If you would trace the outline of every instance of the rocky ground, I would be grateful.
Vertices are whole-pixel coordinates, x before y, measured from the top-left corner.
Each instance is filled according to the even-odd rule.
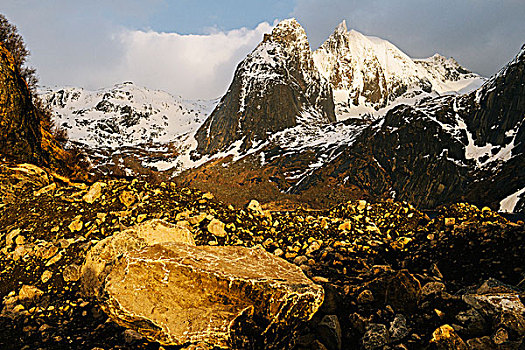
[[[313,318],[293,335],[289,349],[523,349],[525,332],[524,304],[525,264],[524,224],[509,222],[488,208],[479,209],[466,203],[442,207],[437,217],[432,220],[407,203],[353,201],[320,211],[265,212],[254,202],[248,208],[239,209],[216,200],[213,195],[167,183],[152,185],[142,181],[108,180],[95,185],[74,183],[35,166],[1,163],[0,171],[0,349],[145,349],[176,348],[149,341],[134,330],[121,327],[107,317],[94,297],[81,291],[81,269],[88,251],[99,241],[149,219],[160,219],[189,228],[197,245],[262,247],[269,252],[299,266],[310,279],[324,288],[324,302]],[[205,344],[188,345],[192,349],[208,349]]]

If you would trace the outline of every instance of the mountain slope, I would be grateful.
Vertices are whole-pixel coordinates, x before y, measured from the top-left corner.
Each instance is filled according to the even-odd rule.
[[[161,91],[151,90],[128,82],[95,91],[90,91],[79,88],[46,89],[42,90],[42,99],[53,111],[56,124],[67,131],[70,142],[87,152],[89,158],[95,169],[103,174],[122,176],[148,176],[159,171],[173,170],[182,167],[180,153],[195,143],[191,136],[199,127],[217,101],[188,101]]]
[[[195,169],[188,170],[178,178],[182,183],[216,193],[224,200],[240,203],[249,199],[243,193],[266,202],[292,202],[307,203],[313,207],[325,207],[337,201],[359,198],[393,198],[407,201],[421,208],[432,209],[442,204],[460,201],[469,201],[481,206],[489,205],[495,209],[518,212],[523,211],[525,164],[523,152],[525,106],[524,101],[524,55],[523,51],[498,74],[475,92],[458,96],[445,96],[423,101],[415,105],[401,105],[393,108],[385,116],[372,121],[354,118],[324,126],[302,126],[286,129],[271,136],[263,147],[250,150],[247,155],[213,161]]]
[[[429,59],[413,60],[391,43],[387,41],[376,37],[366,36],[354,30],[348,30],[344,20],[325,42],[313,53],[316,66],[324,77],[329,80],[333,87],[335,101],[338,105],[338,113],[340,118],[358,113],[377,110],[391,104],[400,97],[407,99],[419,99],[432,93],[437,94],[456,92],[466,88],[471,90],[480,86],[483,79],[477,75],[469,72],[463,68],[453,59],[447,59],[437,54]]]
[[[269,35],[265,35],[264,39],[251,54],[238,65],[232,84],[228,91],[211,115],[199,129],[195,136],[198,143],[197,151],[202,154],[208,154],[229,148],[233,142],[239,141],[241,150],[246,150],[259,141],[267,140],[268,134],[301,124],[326,123],[335,121],[331,87],[319,74],[315,67],[306,34],[294,18],[279,23]]]
[[[84,144],[89,147],[103,147],[116,148],[122,146],[135,146],[142,143],[168,143],[181,136],[195,131],[202,122],[213,105],[213,101],[188,101],[173,96],[165,92],[152,90],[127,82],[113,87],[96,91],[88,91],[80,88],[46,89],[42,90],[42,97],[46,105],[53,109],[55,116],[56,123],[67,130],[71,139]]]
[[[316,186],[317,180],[348,175],[348,181],[361,186],[356,176],[352,176],[352,170],[355,166],[351,160],[356,155],[368,155],[372,162],[378,164],[388,176],[390,185],[396,199],[408,201],[423,208],[433,208],[440,204],[466,200],[479,205],[489,205],[500,210],[500,203],[508,196],[523,192],[525,185],[525,160],[524,151],[525,129],[523,122],[525,115],[525,50],[522,50],[513,61],[477,91],[462,96],[437,98],[414,106],[403,105],[390,110],[386,116],[369,127],[334,162],[337,170],[331,172],[325,166],[303,182],[305,187]],[[372,178],[367,187],[377,192],[385,189],[384,176],[380,178]],[[503,208],[512,211],[523,211],[523,203],[518,194],[514,206]]]

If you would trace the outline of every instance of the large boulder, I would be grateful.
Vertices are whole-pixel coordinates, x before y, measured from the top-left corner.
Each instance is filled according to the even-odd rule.
[[[312,317],[323,302],[324,290],[307,278],[298,267],[257,248],[253,249],[237,246],[191,246],[179,243],[164,243],[129,252],[117,260],[105,280],[102,307],[115,322],[137,331],[146,337],[165,345],[181,345],[200,342],[222,348],[286,348],[290,339],[299,325]]]
[[[104,278],[108,272],[106,268],[120,255],[129,251],[160,243],[169,242],[179,242],[191,245],[195,245],[194,239],[192,234],[186,227],[179,225],[175,225],[159,219],[152,219],[99,241],[88,253],[81,270],[81,277],[84,290],[86,294],[91,295],[98,296],[101,285]]]

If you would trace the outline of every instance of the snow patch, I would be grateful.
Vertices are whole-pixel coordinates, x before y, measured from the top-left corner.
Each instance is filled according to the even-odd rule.
[[[503,199],[500,203],[500,207],[499,212],[513,213],[516,206],[518,202],[521,197],[525,192],[525,187],[520,190],[510,195]]]

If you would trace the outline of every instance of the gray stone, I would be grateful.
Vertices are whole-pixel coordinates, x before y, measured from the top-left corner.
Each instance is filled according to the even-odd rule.
[[[388,330],[386,326],[382,324],[371,323],[368,326],[366,331],[361,340],[361,344],[363,349],[368,350],[380,349],[389,342],[389,334]]]
[[[456,349],[459,350],[468,350],[467,346],[464,341],[460,338],[451,326],[446,324],[434,330],[430,343],[433,344],[435,349],[442,350]]]
[[[486,326],[486,321],[478,311],[472,308],[468,310],[460,312],[456,317],[456,321],[457,319],[464,328],[462,332],[470,337],[473,337],[481,335],[484,333]]]
[[[102,189],[107,185],[103,182],[95,182],[90,188],[87,193],[83,196],[83,200],[88,203],[91,204],[95,202],[102,194]]]
[[[525,313],[525,307],[521,301],[519,294],[507,293],[496,293],[492,294],[467,294],[462,296],[463,301],[480,312],[483,315],[488,316],[492,316],[502,312],[508,312],[521,314]]]
[[[72,264],[65,267],[62,275],[65,282],[74,282],[79,280],[80,279],[81,267],[75,264]]]
[[[225,230],[225,224],[219,220],[214,218],[210,221],[210,222],[207,227],[208,231],[215,236],[220,237],[226,237],[227,233]]]
[[[409,335],[409,330],[407,326],[406,318],[403,314],[399,314],[394,317],[394,319],[390,324],[389,332],[390,334],[390,339],[392,342],[396,342],[401,340],[405,338],[405,337]]]
[[[340,350],[342,345],[342,340],[341,329],[339,321],[337,315],[325,315],[317,326],[316,328],[316,332],[318,335],[320,341],[325,345],[328,350]]]

